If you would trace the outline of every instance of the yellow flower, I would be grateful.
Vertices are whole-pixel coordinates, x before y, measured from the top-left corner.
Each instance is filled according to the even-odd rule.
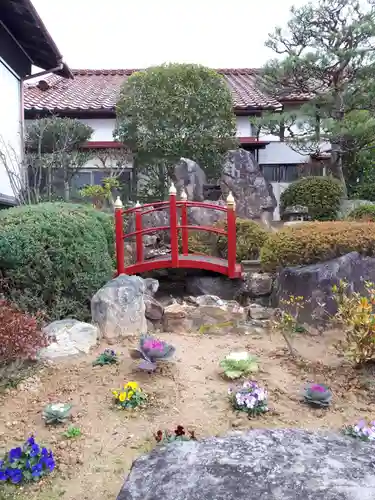
[[[126,393],[122,392],[121,392],[119,396],[119,400],[120,402],[124,402],[126,399]]]
[[[115,398],[118,398],[119,394],[118,391],[114,390],[112,390],[112,394],[113,394]]]
[[[139,389],[139,387],[138,383],[134,382],[130,381],[132,382],[128,382],[124,387],[125,389],[129,389],[128,388],[133,390],[134,391]]]
[[[134,394],[134,392],[130,390],[127,395],[128,399],[130,400]]]

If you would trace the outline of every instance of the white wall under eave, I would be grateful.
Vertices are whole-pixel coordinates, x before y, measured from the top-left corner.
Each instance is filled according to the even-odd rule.
[[[310,158],[309,155],[304,155],[297,152],[292,149],[289,145],[284,142],[275,141],[269,143],[265,148],[259,150],[259,157],[258,161],[260,165],[275,164],[299,164],[303,163],[308,162]]]
[[[113,132],[115,128],[116,124],[116,120],[109,118],[102,118],[98,119],[80,119],[80,121],[88,125],[93,128],[94,132],[89,141],[113,141]],[[249,117],[245,116],[236,116],[237,137],[248,137],[252,136],[252,131],[250,122]]]
[[[249,118],[248,116],[236,116],[237,137],[251,137],[252,135],[252,129]]]
[[[21,124],[21,93],[20,80],[0,58],[0,147],[2,152],[5,156],[8,164],[16,176],[20,175],[19,167],[22,157]],[[5,166],[0,161],[0,194],[8,196],[16,196],[13,192]]]
[[[114,140],[113,136],[113,132],[115,128],[116,124],[116,119],[112,118],[100,118],[96,119],[80,119],[80,121],[90,126],[94,130],[93,134],[89,140],[92,141],[112,141]]]

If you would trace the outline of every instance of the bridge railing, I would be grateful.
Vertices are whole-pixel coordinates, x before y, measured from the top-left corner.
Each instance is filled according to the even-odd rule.
[[[236,224],[235,201],[233,195],[229,193],[226,206],[220,206],[205,202],[198,202],[188,201],[184,189],[181,194],[181,199],[177,201],[177,190],[172,182],[169,192],[169,200],[141,205],[137,202],[134,207],[124,210],[121,200],[118,196],[115,205],[116,258],[118,274],[126,273],[125,258],[125,247],[124,240],[131,237],[135,237],[136,245],[136,263],[144,262],[143,236],[149,234],[161,231],[170,231],[171,265],[175,268],[179,267],[179,234],[181,230],[182,240],[182,255],[189,256],[188,243],[189,230],[205,231],[227,236],[228,244],[228,277],[234,277],[236,264]],[[216,210],[226,213],[227,225],[227,230],[216,227],[192,225],[188,224],[188,207],[193,207]],[[147,214],[169,208],[170,225],[147,228],[143,228],[142,216]],[[124,215],[131,215],[135,215],[135,231],[124,234]],[[181,221],[179,223],[179,212]]]

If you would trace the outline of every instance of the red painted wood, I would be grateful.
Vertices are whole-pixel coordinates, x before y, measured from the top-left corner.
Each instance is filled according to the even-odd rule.
[[[170,210],[170,224],[171,258],[173,267],[179,267],[178,264],[179,264],[178,245],[177,212],[176,198],[176,194],[170,194],[169,202]]]
[[[212,209],[218,211],[227,212],[227,207],[223,206],[219,206],[214,204],[204,202],[200,202],[188,201],[187,202],[177,201],[177,206],[181,206],[183,204],[181,203],[186,203],[187,208],[188,207],[197,207],[201,208]]]
[[[116,228],[116,239],[117,273],[137,274],[163,268],[185,268],[200,269],[220,273],[228,276],[233,279],[241,277],[243,270],[242,265],[236,262],[236,214],[233,206],[225,207],[203,202],[177,201],[175,194],[171,194],[168,201],[145,204],[141,207],[133,207],[127,210],[117,209],[115,214]],[[188,253],[188,230],[205,231],[228,236],[228,261],[205,255]],[[198,207],[207,208],[227,213],[227,231],[214,227],[188,225],[187,207]],[[143,235],[157,232],[159,231],[170,231],[171,247],[171,255],[156,258],[144,261]],[[143,214],[153,212],[169,206],[170,215],[170,225],[147,228],[143,228],[142,220]],[[137,263],[124,268],[124,239],[135,236],[137,248]],[[135,231],[124,235],[123,222],[123,215],[135,214]],[[178,236],[180,229],[182,233],[182,252],[179,256],[178,245]],[[181,224],[178,223],[178,208],[181,208]],[[145,206],[148,210],[144,210]]]
[[[236,257],[236,215],[234,206],[228,206],[227,216],[228,252],[228,275],[231,279],[235,277]]]
[[[143,214],[155,211],[160,210],[161,207],[168,207],[169,205],[169,201],[161,201],[163,202],[158,202],[150,203],[142,205],[142,209],[144,210],[146,208],[151,207],[150,211],[148,212],[143,211]],[[125,210],[123,214],[129,214],[133,213],[137,211],[137,207],[132,207],[130,208]],[[156,208],[152,209],[154,206]]]
[[[117,273],[119,275],[125,273],[125,251],[124,238],[124,234],[123,209],[115,209],[115,225],[116,251]]]
[[[228,265],[227,260],[211,258],[207,256],[199,255],[202,259],[197,260],[189,257],[195,257],[199,254],[188,254],[184,260],[181,255],[178,261],[178,268],[195,269],[200,269],[218,273],[229,276]],[[165,258],[152,259],[131,265],[126,268],[126,274],[138,274],[151,271],[155,269],[173,268],[176,267],[172,264],[172,260],[170,256],[166,256]],[[232,278],[240,278],[243,271],[241,264],[236,264],[236,265]],[[220,265],[216,262],[220,260]]]
[[[142,218],[142,209],[141,207],[136,210],[135,215],[136,240],[136,254],[137,262],[142,262],[144,253],[143,251],[143,247]]]
[[[186,202],[184,202],[181,206],[181,226],[178,227],[181,228],[182,232],[182,249],[183,255],[187,255],[188,253],[188,222],[187,209]]]

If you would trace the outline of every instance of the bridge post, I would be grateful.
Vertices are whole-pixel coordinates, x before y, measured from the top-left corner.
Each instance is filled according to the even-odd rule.
[[[185,190],[183,189],[181,193],[181,201],[183,202],[181,206],[181,225],[183,226],[187,226],[188,224],[187,210],[187,206],[185,202],[187,201],[187,195]],[[183,227],[182,230],[182,251],[183,255],[188,255],[188,231],[187,227]]]
[[[125,255],[124,234],[123,211],[123,205],[121,200],[119,196],[118,196],[114,204],[115,212],[115,234],[116,242],[115,240],[116,250],[116,261],[117,275],[125,274]]]
[[[143,262],[144,258],[143,259],[144,254],[143,249],[143,236],[141,232],[143,228],[142,221],[142,215],[141,206],[138,200],[135,206],[136,210],[135,211],[135,230],[137,231],[136,238],[136,255],[137,263],[139,262]]]
[[[177,206],[176,199],[177,191],[172,181],[169,191],[169,197],[170,219],[170,227],[171,249],[171,261],[172,267],[178,267],[178,254],[179,250],[178,245],[177,215]]]
[[[230,191],[227,198],[227,229],[228,251],[228,274],[229,278],[235,278],[236,258],[236,222],[235,201],[233,196]]]

